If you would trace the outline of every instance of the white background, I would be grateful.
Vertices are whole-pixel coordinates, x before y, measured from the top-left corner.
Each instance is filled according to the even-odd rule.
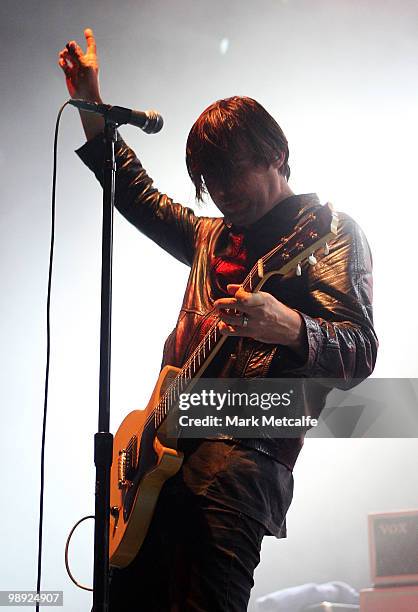
[[[46,346],[46,294],[50,228],[50,204],[53,130],[57,109],[67,97],[62,75],[56,64],[58,52],[70,38],[82,42],[83,27],[95,29],[100,57],[102,93],[105,102],[139,108],[157,108],[166,119],[162,133],[151,137],[129,127],[121,130],[159,187],[180,202],[194,207],[193,190],[185,170],[184,153],[187,134],[198,114],[215,99],[235,94],[252,96],[261,102],[280,123],[290,143],[291,186],[296,194],[317,191],[322,199],[353,216],[365,230],[372,248],[375,266],[375,322],[381,345],[375,377],[417,377],[416,256],[417,197],[416,188],[418,4],[411,0],[275,0],[207,2],[189,0],[36,2],[3,0],[0,9],[1,49],[0,242],[0,335],[2,507],[0,534],[2,545],[0,589],[35,589],[41,430]],[[95,180],[72,153],[84,140],[75,109],[65,110],[60,134],[56,240],[52,303],[52,339],[46,471],[43,588],[64,589],[66,611],[89,610],[90,595],[76,589],[66,576],[63,559],[65,539],[72,524],[94,510],[93,436],[97,422],[99,341],[101,192]],[[344,580],[358,588],[369,585],[366,522],[367,512],[417,507],[417,440],[308,440],[295,469],[295,498],[288,516],[288,540],[265,539],[250,606],[253,611],[255,597],[282,588],[310,581]],[[111,422],[113,431],[128,411],[146,404],[158,375],[163,341],[176,322],[188,269],[158,249],[118,215],[115,219]],[[92,582],[92,528],[85,525],[76,535],[72,552],[72,569],[83,583]],[[208,204],[198,214],[217,214]]]

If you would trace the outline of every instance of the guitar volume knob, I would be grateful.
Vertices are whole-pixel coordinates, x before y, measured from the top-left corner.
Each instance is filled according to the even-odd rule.
[[[120,516],[119,515],[120,511],[118,506],[112,506],[110,510],[110,515],[116,519]]]

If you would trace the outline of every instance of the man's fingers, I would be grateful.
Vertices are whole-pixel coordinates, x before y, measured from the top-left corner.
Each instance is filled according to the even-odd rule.
[[[90,53],[96,54],[96,43],[95,38],[93,32],[91,28],[87,28],[83,31],[86,39],[87,45],[87,51]]]
[[[227,286],[227,290],[230,295],[234,295],[241,286],[242,285],[236,284],[228,284]]]
[[[264,299],[262,293],[257,292],[253,293],[247,292],[241,286],[234,295],[236,299],[243,304],[248,304],[252,307],[258,306],[264,304]]]
[[[223,323],[222,322],[219,326],[219,330],[221,334],[229,336],[246,337],[251,337],[247,329],[248,328],[236,327],[235,327],[231,325]]]
[[[59,65],[63,70],[65,72],[66,76],[70,75],[74,68],[74,61],[70,55],[67,49],[65,47],[59,54],[59,62],[58,60]]]
[[[247,294],[243,297],[229,298],[222,298],[218,300],[214,303],[214,307],[218,310],[221,310],[229,308],[233,308],[241,312],[246,312],[253,309],[258,309],[263,306],[264,302],[263,297],[256,293],[254,294]]]
[[[72,65],[72,59],[69,52],[67,48],[66,48],[62,50],[59,55],[60,59],[63,59],[64,62],[69,65]]]
[[[67,75],[70,70],[70,69],[65,60],[61,57],[60,56],[58,63],[59,65],[66,75]]]
[[[248,292],[240,285],[232,284],[228,284],[227,287],[228,293],[233,294],[239,303],[243,304],[247,304],[251,307],[262,305],[264,301],[262,294],[257,292],[253,293]]]
[[[84,54],[83,51],[79,45],[74,41],[70,41],[66,46],[72,58],[73,58],[78,62],[81,60]]]
[[[220,298],[214,303],[214,307],[218,310],[233,308],[241,312],[247,312],[247,310],[256,309],[264,305],[265,301],[263,293],[261,292],[250,293],[244,290],[241,286],[233,285],[228,285],[228,290],[233,287],[239,287],[235,293],[235,297],[227,298]]]
[[[214,303],[214,307],[218,309],[219,310],[229,308],[235,308],[237,301],[235,298],[221,298]]]
[[[243,327],[243,325],[245,313],[241,313],[234,315],[229,314],[221,312],[221,318],[222,322],[229,324],[233,326],[238,326]]]

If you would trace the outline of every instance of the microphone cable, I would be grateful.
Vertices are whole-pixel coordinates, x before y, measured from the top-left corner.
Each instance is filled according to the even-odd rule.
[[[54,139],[53,160],[52,198],[51,205],[51,231],[47,296],[47,340],[46,361],[44,403],[42,431],[41,452],[40,488],[39,503],[38,551],[36,593],[37,591],[36,611],[39,612],[39,605],[41,585],[42,563],[43,527],[44,507],[44,487],[45,465],[45,445],[48,398],[48,392],[50,361],[50,347],[51,343],[50,330],[50,308],[54,246],[55,238],[55,222],[56,200],[57,155],[57,148],[59,127],[60,121],[64,108],[68,105],[68,101],[63,104],[58,113],[56,122]]]

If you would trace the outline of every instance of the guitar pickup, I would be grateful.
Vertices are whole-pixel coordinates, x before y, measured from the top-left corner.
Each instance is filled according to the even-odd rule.
[[[134,478],[138,463],[138,440],[135,434],[130,440],[126,448],[119,451],[118,466],[118,486],[120,489],[131,485]]]

